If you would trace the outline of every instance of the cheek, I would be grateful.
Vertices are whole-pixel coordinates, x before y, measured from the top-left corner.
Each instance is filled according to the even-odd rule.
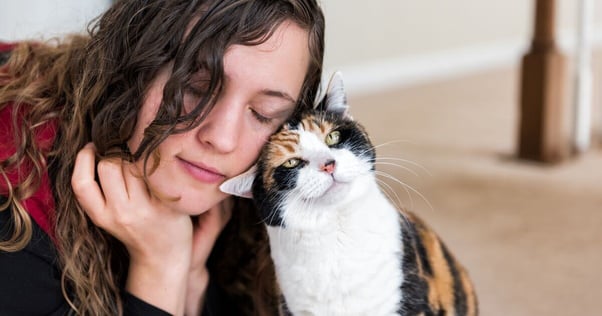
[[[241,173],[251,167],[256,161],[263,147],[267,141],[272,132],[272,131],[263,130],[263,131],[256,130],[252,132],[244,132],[239,146],[238,153],[236,156],[236,162],[239,166],[237,172]]]
[[[138,148],[143,139],[144,131],[150,124],[154,118],[154,115],[148,115],[143,111],[141,111],[138,116],[138,119],[131,138],[128,141],[128,146],[133,154]],[[156,113],[156,107],[155,110]]]
[[[140,111],[138,112],[137,120],[132,136],[128,141],[128,145],[131,152],[135,152],[138,148],[142,140],[144,133],[144,131],[150,124],[154,119],[158,110],[161,100],[161,96],[155,96],[152,91],[145,100]]]
[[[141,109],[138,114],[135,128],[132,136],[128,142],[129,147],[131,152],[135,152],[142,141],[144,130],[154,119],[162,100],[163,90],[169,76],[169,66],[164,66],[159,72],[156,78],[150,84],[144,98]]]

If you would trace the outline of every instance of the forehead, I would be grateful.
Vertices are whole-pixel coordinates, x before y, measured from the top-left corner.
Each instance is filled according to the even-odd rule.
[[[285,21],[278,26],[272,35],[263,42],[257,45],[233,45],[228,48],[224,56],[224,70],[228,78],[255,89],[262,90],[278,91],[291,96],[294,100],[298,100],[304,80],[310,64],[309,41],[308,32],[304,29],[292,22]]]
[[[318,136],[325,136],[336,127],[333,122],[329,120],[328,121],[324,115],[317,114],[315,113],[313,114],[305,115],[300,122],[298,126],[299,130],[303,132],[312,133]]]

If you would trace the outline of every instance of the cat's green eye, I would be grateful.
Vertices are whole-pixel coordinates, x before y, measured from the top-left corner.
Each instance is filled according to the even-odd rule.
[[[300,164],[301,160],[296,158],[292,158],[290,159],[289,159],[282,164],[283,167],[290,169],[294,168]]]
[[[338,144],[340,141],[340,132],[338,131],[331,131],[326,137],[325,141],[326,145],[331,146]]]

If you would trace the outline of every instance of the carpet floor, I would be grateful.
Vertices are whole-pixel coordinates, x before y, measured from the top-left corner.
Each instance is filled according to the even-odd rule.
[[[482,316],[564,315],[599,315],[602,305],[602,273],[596,270],[602,267],[602,148],[599,137],[591,150],[562,163],[549,166],[515,159],[518,123],[518,68],[503,69],[370,95],[350,96],[351,114],[365,126],[378,149],[379,160],[377,168],[391,198],[421,216],[434,228],[469,271],[476,287]],[[601,110],[593,113],[602,121]],[[595,86],[602,87],[598,81]]]

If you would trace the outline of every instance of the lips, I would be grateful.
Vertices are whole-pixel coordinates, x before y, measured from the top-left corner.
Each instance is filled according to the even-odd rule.
[[[198,163],[193,163],[189,161],[182,159],[178,157],[178,162],[184,169],[188,174],[198,181],[212,184],[221,182],[225,180],[225,176],[217,171],[217,170],[203,165]]]

